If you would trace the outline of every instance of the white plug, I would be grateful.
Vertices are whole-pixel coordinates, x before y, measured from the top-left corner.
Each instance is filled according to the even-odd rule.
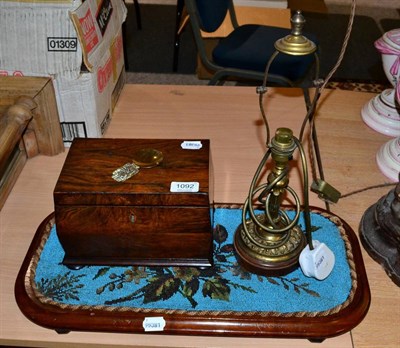
[[[314,249],[310,251],[309,245],[306,246],[300,254],[299,260],[300,266],[305,276],[309,277],[313,277],[319,280],[322,280],[329,276],[334,267],[335,261],[335,256],[331,250],[325,245],[327,244],[322,243],[317,240],[312,241]]]

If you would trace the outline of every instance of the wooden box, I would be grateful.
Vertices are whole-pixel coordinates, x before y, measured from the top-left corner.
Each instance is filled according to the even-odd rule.
[[[212,264],[212,216],[210,190],[210,171],[209,140],[201,140],[194,142],[185,142],[188,148],[182,148],[183,140],[94,139],[74,139],[54,191],[55,213],[57,233],[65,252],[64,264],[73,267],[85,265],[173,265],[207,267]],[[112,176],[114,171],[127,163],[131,163],[141,149],[154,149],[162,152],[163,160],[157,166],[150,168],[140,168],[138,173],[125,181],[117,182]],[[178,192],[171,192],[171,188],[178,185]],[[195,149],[190,147],[201,143],[201,148]],[[198,184],[199,190],[191,189]]]

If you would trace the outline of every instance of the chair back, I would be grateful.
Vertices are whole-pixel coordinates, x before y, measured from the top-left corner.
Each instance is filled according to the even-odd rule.
[[[232,5],[232,0],[193,0],[197,8],[197,12],[199,20],[200,29],[208,33],[213,32],[218,29],[224,20],[226,16],[230,6]]]

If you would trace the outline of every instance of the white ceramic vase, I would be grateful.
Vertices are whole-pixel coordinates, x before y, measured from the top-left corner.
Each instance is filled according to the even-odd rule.
[[[395,29],[386,33],[379,39],[375,42],[375,46],[382,56],[382,62],[384,71],[393,88],[387,89],[380,94],[371,99],[362,109],[361,114],[364,121],[371,128],[383,134],[394,137],[400,135],[400,104],[396,97],[396,89],[399,84],[400,76],[400,29]]]
[[[400,165],[400,28],[388,32],[375,42],[375,46],[382,56],[382,62],[384,71],[393,88],[385,90],[365,104],[361,111],[362,118],[367,125],[376,131],[394,138],[385,143],[381,147],[376,155],[376,161],[381,172],[389,179],[395,182],[399,181]]]

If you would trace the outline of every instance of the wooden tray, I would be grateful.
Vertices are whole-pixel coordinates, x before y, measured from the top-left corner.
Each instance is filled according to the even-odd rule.
[[[347,248],[351,251],[353,272],[355,279],[355,284],[351,301],[338,310],[332,313],[318,313],[314,316],[298,313],[294,316],[286,314],[278,315],[270,315],[256,314],[252,316],[241,316],[236,313],[222,312],[218,315],[201,312],[197,315],[189,314],[184,311],[175,311],[171,314],[167,312],[162,314],[166,324],[163,332],[149,332],[165,334],[252,337],[297,338],[305,338],[316,342],[348,332],[360,323],[368,311],[370,302],[370,291],[359,245],[358,240],[351,228],[342,219],[336,217],[341,223],[344,230]],[[147,309],[142,312],[130,311],[106,310],[100,307],[83,307],[79,309],[70,310],[50,304],[40,302],[34,293],[29,278],[29,271],[35,253],[43,241],[43,235],[49,231],[49,224],[55,215],[51,214],[40,225],[35,235],[16,280],[15,289],[16,300],[20,309],[26,317],[35,323],[44,327],[55,330],[59,333],[66,333],[70,331],[86,331],[132,333],[144,333],[143,322],[145,318],[154,317],[160,317],[160,313]],[[323,212],[317,208],[312,209]]]

